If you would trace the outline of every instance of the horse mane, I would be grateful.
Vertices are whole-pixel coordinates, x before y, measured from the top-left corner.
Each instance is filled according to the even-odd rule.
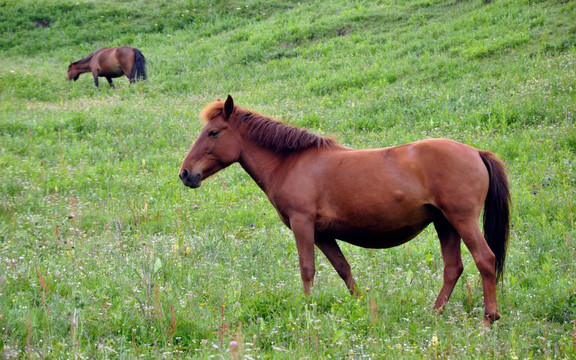
[[[71,65],[78,65],[76,64],[84,63],[88,61],[98,52],[107,48],[101,48],[94,51],[87,56],[75,62],[71,63]]]
[[[83,58],[70,64],[71,65],[76,65],[87,62],[88,61],[94,56],[94,52]]]
[[[281,153],[296,152],[308,149],[313,147],[320,148],[329,148],[338,144],[334,138],[320,136],[303,129],[293,126],[285,124],[254,111],[252,111],[235,105],[233,115],[238,125],[245,125],[248,129],[247,133],[251,140],[264,147],[272,151]],[[200,116],[203,121],[207,123],[211,120],[224,112],[224,101],[217,101],[207,106],[201,113]]]

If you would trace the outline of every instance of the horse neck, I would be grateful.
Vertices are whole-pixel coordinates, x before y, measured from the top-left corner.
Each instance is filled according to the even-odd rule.
[[[285,176],[285,170],[291,167],[295,161],[305,154],[309,154],[321,148],[334,147],[338,146],[335,142],[317,136],[306,131],[285,125],[255,113],[242,113],[243,109],[240,109],[240,116],[244,116],[241,122],[236,124],[242,144],[242,148],[239,163],[258,184],[262,188],[266,191],[269,187],[278,177]]]
[[[74,64],[76,70],[86,72],[90,72],[91,70],[90,63],[92,59],[97,52],[99,52],[99,50],[97,50],[90,54],[84,58],[78,61]]]
[[[91,70],[90,63],[91,57],[87,58],[85,58],[79,61],[74,64],[74,70],[81,73],[86,72],[90,72]]]
[[[251,142],[247,142],[243,147],[243,150],[238,161],[242,167],[258,185],[261,188],[266,192],[274,182],[274,175],[281,173],[280,169],[287,164],[289,159],[293,159],[299,155],[297,153],[291,154],[276,153],[263,147]]]

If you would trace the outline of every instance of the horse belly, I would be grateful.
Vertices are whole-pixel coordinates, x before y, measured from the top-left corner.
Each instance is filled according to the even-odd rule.
[[[353,226],[347,223],[336,221],[329,224],[318,224],[317,229],[317,234],[327,235],[354,245],[367,248],[388,248],[400,245],[414,238],[426,228],[430,223],[432,219],[427,219],[418,223],[412,224],[406,224],[398,227],[387,229],[372,229]]]
[[[116,65],[108,65],[104,67],[101,67],[99,72],[99,76],[105,77],[109,77],[114,78],[121,77],[125,74],[124,73],[120,65]]]
[[[412,207],[393,207],[371,206],[360,208],[355,211],[342,211],[328,212],[316,218],[316,231],[359,246],[370,248],[384,248],[393,247],[404,243],[414,238],[433,221],[435,214],[434,208],[426,205]]]

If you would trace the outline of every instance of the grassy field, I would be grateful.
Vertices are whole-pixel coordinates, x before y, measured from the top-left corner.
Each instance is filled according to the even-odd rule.
[[[565,0],[495,0],[486,5],[480,0],[281,1],[185,0],[168,1],[0,0],[0,358],[386,359],[576,358],[576,125],[576,2]],[[443,315],[431,310],[442,281],[442,262],[439,243],[432,227],[404,246],[386,250],[368,250],[341,243],[363,292],[360,298],[350,297],[343,282],[321,254],[317,256],[317,276],[310,298],[303,295],[294,240],[260,190],[237,164],[215,175],[196,191],[185,188],[177,178],[180,164],[202,125],[197,116],[205,105],[230,93],[237,104],[323,135],[333,135],[344,145],[356,148],[393,146],[424,138],[445,137],[497,153],[508,166],[513,202],[511,238],[504,281],[497,291],[502,318],[489,329],[482,326],[483,305],[480,278],[467,249],[463,249],[465,270]],[[131,85],[122,77],[111,90],[104,80],[97,89],[88,73],[75,82],[65,82],[67,66],[101,46],[137,46],[148,59],[149,81]]]

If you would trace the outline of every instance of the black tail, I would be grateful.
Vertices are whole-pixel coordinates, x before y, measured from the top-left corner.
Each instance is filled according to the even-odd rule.
[[[504,164],[492,153],[487,151],[480,151],[480,155],[489,173],[489,187],[487,196],[485,202],[483,220],[485,238],[496,258],[495,267],[497,282],[501,280],[503,275],[509,236],[510,206],[511,201],[508,182]]]
[[[136,49],[134,49],[134,64],[132,69],[132,73],[130,74],[129,78],[137,81],[140,80],[145,80],[147,79],[146,68],[146,60],[144,56],[140,50]]]

